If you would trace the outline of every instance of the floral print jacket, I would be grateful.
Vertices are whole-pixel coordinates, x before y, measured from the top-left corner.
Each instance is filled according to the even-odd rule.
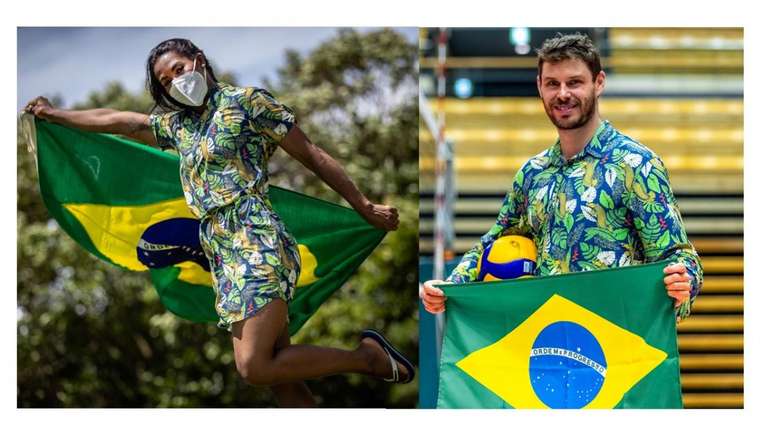
[[[260,88],[230,86],[219,82],[207,95],[205,111],[200,114],[190,111],[182,111],[151,115],[151,125],[160,148],[175,148],[181,157],[180,175],[186,202],[196,217],[201,218],[213,209],[229,204],[243,193],[252,192],[266,196],[268,160],[295,122],[294,112],[274,99],[270,93]]]
[[[537,276],[594,270],[667,260],[683,263],[692,277],[690,300],[676,309],[677,317],[686,318],[703,282],[703,271],[697,252],[688,240],[665,167],[660,158],[649,149],[616,130],[609,122],[604,121],[587,146],[577,155],[568,161],[563,158],[558,140],[552,147],[527,161],[515,175],[512,188],[506,196],[496,222],[475,247],[466,253],[448,279],[456,284],[475,280],[477,263],[484,249],[503,235],[518,234],[533,238],[537,247]]]

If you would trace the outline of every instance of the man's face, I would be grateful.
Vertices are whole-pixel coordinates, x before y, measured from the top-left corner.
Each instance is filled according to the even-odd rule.
[[[605,74],[601,71],[593,81],[591,72],[587,65],[580,59],[569,59],[555,63],[544,62],[542,66],[542,74],[537,78],[539,92],[547,115],[558,129],[576,129],[585,126],[596,112],[596,102],[604,87]]]

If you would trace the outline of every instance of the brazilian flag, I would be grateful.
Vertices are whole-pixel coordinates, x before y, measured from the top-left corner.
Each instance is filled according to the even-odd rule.
[[[520,408],[525,409],[566,408],[682,408],[682,403],[675,319],[672,300],[668,297],[663,282],[663,269],[668,262],[537,278],[442,286],[447,298],[446,323],[440,363],[438,408]]]
[[[109,263],[132,271],[148,271],[163,305],[177,316],[197,322],[213,322],[218,320],[214,307],[215,299],[209,265],[199,242],[198,222],[185,204],[179,176],[179,157],[117,136],[84,132],[24,115],[20,125],[36,151],[41,193],[46,207],[62,228],[87,251]],[[298,242],[301,259],[301,270],[295,295],[289,307],[291,334],[296,333],[322,303],[349,278],[380,242],[386,233],[374,228],[351,209],[276,187],[270,186],[269,192],[270,201]]]

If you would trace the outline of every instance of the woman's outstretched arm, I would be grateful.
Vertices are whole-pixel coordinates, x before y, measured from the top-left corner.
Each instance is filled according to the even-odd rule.
[[[119,111],[110,109],[72,110],[59,109],[52,106],[48,99],[44,97],[36,97],[25,106],[25,111],[33,114],[37,117],[56,123],[83,130],[102,133],[120,134],[149,145],[156,146],[156,139],[151,129],[149,116],[145,114],[126,111]]]
[[[290,155],[316,174],[327,184],[338,193],[360,214],[370,223],[376,227],[388,230],[396,230],[399,223],[398,211],[392,206],[371,203],[359,190],[345,172],[341,165],[326,152],[310,141],[300,127],[295,124],[282,141],[280,145]]]

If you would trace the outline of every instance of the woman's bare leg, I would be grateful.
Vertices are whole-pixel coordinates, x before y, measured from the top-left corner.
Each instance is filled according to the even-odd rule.
[[[254,316],[232,325],[232,337],[237,368],[242,377],[250,384],[266,386],[291,383],[342,373],[358,373],[383,377],[389,377],[392,372],[388,356],[377,342],[369,338],[363,339],[358,347],[352,351],[308,345],[293,345],[277,348],[276,343],[287,327],[287,304],[278,298],[266,305]],[[400,374],[404,376],[408,373],[406,368],[399,365]]]
[[[318,406],[311,392],[304,382],[297,382],[278,384],[270,386],[277,400],[278,406],[285,408],[310,408]],[[275,354],[279,349],[284,348],[290,345],[287,323],[284,328],[283,332],[279,338],[275,347]]]

